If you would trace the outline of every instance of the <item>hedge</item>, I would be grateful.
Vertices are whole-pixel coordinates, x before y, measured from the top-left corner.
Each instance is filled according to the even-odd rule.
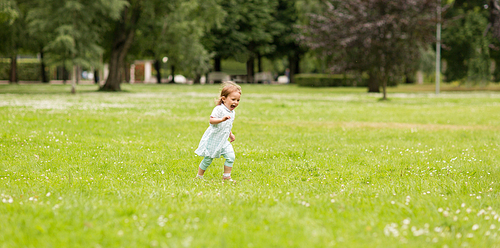
[[[9,78],[10,66],[10,62],[8,62],[0,61],[0,80],[8,80]]]
[[[41,74],[41,65],[39,61],[29,61],[17,60],[17,73],[19,81],[42,81]],[[10,63],[10,59],[0,59],[0,80],[9,80],[9,75],[11,66]],[[48,67],[46,67],[47,73],[50,81],[50,71]]]
[[[367,87],[368,83],[368,76],[364,75],[360,77],[353,76],[355,75],[343,74],[296,74],[295,77],[295,81],[299,86],[312,87],[344,87],[348,86]]]

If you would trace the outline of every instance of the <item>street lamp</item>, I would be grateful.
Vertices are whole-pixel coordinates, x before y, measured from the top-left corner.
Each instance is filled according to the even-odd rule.
[[[167,58],[166,56],[162,58],[162,61],[165,65],[168,61],[168,56]],[[164,66],[160,66],[160,71],[161,69],[161,68]],[[168,76],[166,77],[168,78]],[[168,81],[168,79],[166,80]]]

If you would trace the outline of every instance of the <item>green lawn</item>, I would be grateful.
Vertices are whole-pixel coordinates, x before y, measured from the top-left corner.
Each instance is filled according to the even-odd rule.
[[[236,160],[232,174],[235,184],[221,182],[223,159],[216,159],[205,175],[205,180],[194,180],[200,160],[194,153],[207,124],[219,86],[157,85],[123,85],[124,93],[95,93],[96,86],[78,86],[78,95],[69,95],[70,85],[0,85],[0,247],[500,247],[500,180],[500,91],[444,92],[437,97],[429,90],[413,94],[410,86],[389,89],[389,101],[379,101],[381,94],[367,94],[366,89],[338,88],[311,89],[287,85],[242,85],[243,93],[234,124]]]

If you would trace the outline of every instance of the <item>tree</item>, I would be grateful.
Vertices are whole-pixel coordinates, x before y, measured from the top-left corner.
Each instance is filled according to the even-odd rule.
[[[37,0],[37,5],[29,11],[30,26],[33,33],[48,36],[48,41],[43,49],[50,55],[49,59],[49,63],[56,64],[62,63],[66,68],[73,68],[72,73],[72,92],[75,93],[75,88],[77,72],[77,66],[84,66],[88,67],[98,65],[103,49],[100,45],[104,32],[109,28],[103,20],[110,19],[117,19],[122,9],[126,6],[126,2],[119,0],[111,0],[107,1],[95,0],[77,0],[65,1],[63,5],[59,0]]]
[[[268,54],[273,52],[277,48],[272,44],[274,36],[279,34],[283,27],[277,22],[275,14],[277,10],[278,4],[278,0],[256,0],[252,1],[240,0],[224,0],[220,3],[227,14],[222,25],[213,29],[204,38],[204,45],[210,51],[215,53],[214,64],[215,71],[220,71],[220,59],[233,58],[238,61],[246,61],[247,65],[247,82],[253,82],[253,78],[255,67],[255,59],[261,54]]]
[[[368,73],[370,78],[368,92],[380,92],[379,85],[383,86],[383,99],[386,99],[386,91],[387,81],[391,78],[396,78],[404,76],[404,66],[413,60],[417,60],[419,45],[433,41],[436,0],[416,0],[412,1],[402,0],[363,0],[341,1],[325,1],[326,6],[323,14],[312,14],[310,23],[303,27],[304,34],[303,39],[310,48],[321,51],[330,62],[330,69],[334,72],[356,71]]]
[[[18,80],[17,75],[17,53],[20,51],[24,53],[35,54],[40,51],[41,59],[41,78],[43,82],[48,82],[48,78],[45,72],[44,53],[43,48],[47,41],[46,37],[48,37],[46,33],[38,33],[36,27],[32,27],[31,24],[30,14],[40,1],[34,0],[18,0],[16,1],[7,1],[7,4],[11,9],[7,11],[0,11],[0,13],[10,13],[11,19],[6,22],[0,22],[0,36],[4,37],[1,39],[5,42],[3,46],[0,46],[0,51],[11,57],[11,67],[9,80],[12,82],[16,82]],[[0,6],[6,4],[1,2]]]
[[[109,72],[106,83],[99,89],[103,91],[121,91],[120,84],[122,80],[122,75],[121,71],[124,66],[124,61],[134,39],[136,33],[138,22],[141,16],[143,7],[146,1],[138,0],[129,0],[126,7],[122,10],[118,20],[114,21],[112,30],[108,35],[108,42],[111,42],[109,53]]]
[[[37,15],[34,15],[36,9],[40,7],[43,3],[40,1],[32,1],[30,8],[31,10],[27,15],[27,24],[26,29],[31,38],[31,50],[34,52],[39,52],[40,56],[40,64],[41,80],[43,83],[47,83],[50,81],[48,76],[46,72],[46,53],[44,48],[50,40],[51,35],[47,33],[46,27],[45,29],[38,25],[44,24],[44,20],[40,19],[36,19]]]
[[[11,83],[18,82],[17,63],[17,57],[19,50],[24,48],[29,40],[28,35],[25,28],[27,7],[25,1],[7,1],[0,4],[1,9],[0,14],[0,53],[10,57],[11,63],[9,75],[9,82]]]
[[[491,29],[492,34],[494,38],[500,40],[500,4],[498,0],[490,0],[489,3],[489,7],[490,13],[489,19],[488,30]]]
[[[220,26],[224,18],[226,13],[219,4],[217,0],[192,0],[190,1],[185,1],[181,4],[176,12],[166,21],[170,24],[167,29],[167,42],[168,46],[166,50],[171,65],[183,68],[184,73],[195,78],[195,83],[199,83],[201,76],[209,71],[211,67],[209,63],[214,54],[207,51],[201,42],[202,37],[213,27]],[[172,80],[175,80],[174,74],[172,69]]]
[[[484,83],[488,81],[490,77],[490,50],[489,46],[492,41],[491,37],[488,33],[489,14],[487,2],[483,0],[455,0],[452,6],[446,12],[444,16],[445,22],[443,28],[443,59],[447,61],[447,68],[444,73],[446,81],[450,82],[459,80],[474,83]],[[495,36],[497,23],[492,30]]]
[[[290,70],[290,83],[294,83],[294,75],[300,73],[300,58],[307,50],[307,48],[301,45],[299,39],[301,31],[299,27],[300,22],[299,9],[304,9],[304,4],[296,0],[291,1],[289,0],[278,0],[277,12],[274,12],[275,19],[277,23],[273,26],[277,26],[276,30],[279,31],[274,33],[272,45],[277,49],[266,56],[272,59],[274,58],[287,57],[288,61],[288,66]]]
[[[108,37],[111,42],[109,54],[109,74],[105,84],[100,90],[109,91],[119,91],[122,78],[121,70],[123,67],[124,61],[139,31],[143,35],[151,37],[155,40],[164,40],[161,36],[162,31],[168,31],[169,28],[175,26],[177,18],[182,17],[181,21],[188,21],[187,16],[183,15],[180,11],[185,11],[184,6],[193,11],[187,13],[191,14],[195,14],[197,10],[212,6],[217,9],[216,0],[205,1],[201,0],[192,0],[188,1],[174,0],[169,1],[157,0],[128,0],[128,6],[122,11],[121,16],[114,24],[113,30]],[[162,53],[165,47],[165,42],[160,42],[150,47],[152,56],[157,56]],[[177,40],[184,42],[183,46],[188,46],[191,41],[184,39]],[[191,30],[188,28],[184,31],[192,31],[196,34],[201,28],[196,28]],[[205,25],[198,21],[202,30]],[[192,15],[189,18],[200,20]],[[204,16],[213,12],[208,11],[207,13],[203,13]],[[187,25],[192,29],[193,25]],[[201,47],[195,44],[193,47]],[[157,48],[152,48],[156,46],[160,46]],[[198,8],[190,8],[194,6]],[[175,54],[172,58],[176,58]],[[210,21],[205,22],[210,24]]]
[[[211,29],[210,32],[206,33],[202,39],[202,41],[207,50],[214,53],[214,71],[221,71],[221,59],[234,58],[239,61],[246,61],[246,58],[242,57],[246,50],[245,47],[246,37],[240,32],[238,23],[241,18],[240,11],[241,13],[240,6],[237,1],[226,0],[222,0],[221,5],[226,14],[221,25],[216,26]]]
[[[493,80],[496,82],[500,82],[500,4],[498,0],[489,0],[489,23],[487,27],[487,31],[490,31],[492,35],[492,44],[490,44],[490,53],[491,57],[495,62],[495,69],[493,73]]]
[[[6,22],[10,24],[11,25],[15,19],[19,16],[19,12],[16,10],[16,6],[15,1],[11,0],[3,0],[0,4],[0,23],[4,23]]]
[[[214,25],[220,25],[225,13],[215,0],[189,0],[185,1],[172,2],[168,7],[168,11],[154,6],[144,10],[145,14],[148,18],[141,18],[139,22],[135,41],[131,52],[134,56],[143,58],[148,57],[155,60],[155,68],[157,72],[157,82],[161,83],[161,61],[164,56],[168,57],[168,63],[174,68],[182,68],[179,71],[185,75],[197,77],[207,72],[209,68],[210,55],[203,47],[200,42],[201,37]],[[171,69],[173,74],[175,69]],[[171,79],[174,80],[174,74]]]

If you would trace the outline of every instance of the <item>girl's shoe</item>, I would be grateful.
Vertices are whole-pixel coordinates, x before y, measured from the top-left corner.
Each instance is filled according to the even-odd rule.
[[[231,176],[226,177],[224,176],[223,175],[223,180],[231,182],[235,181],[231,178]]]

